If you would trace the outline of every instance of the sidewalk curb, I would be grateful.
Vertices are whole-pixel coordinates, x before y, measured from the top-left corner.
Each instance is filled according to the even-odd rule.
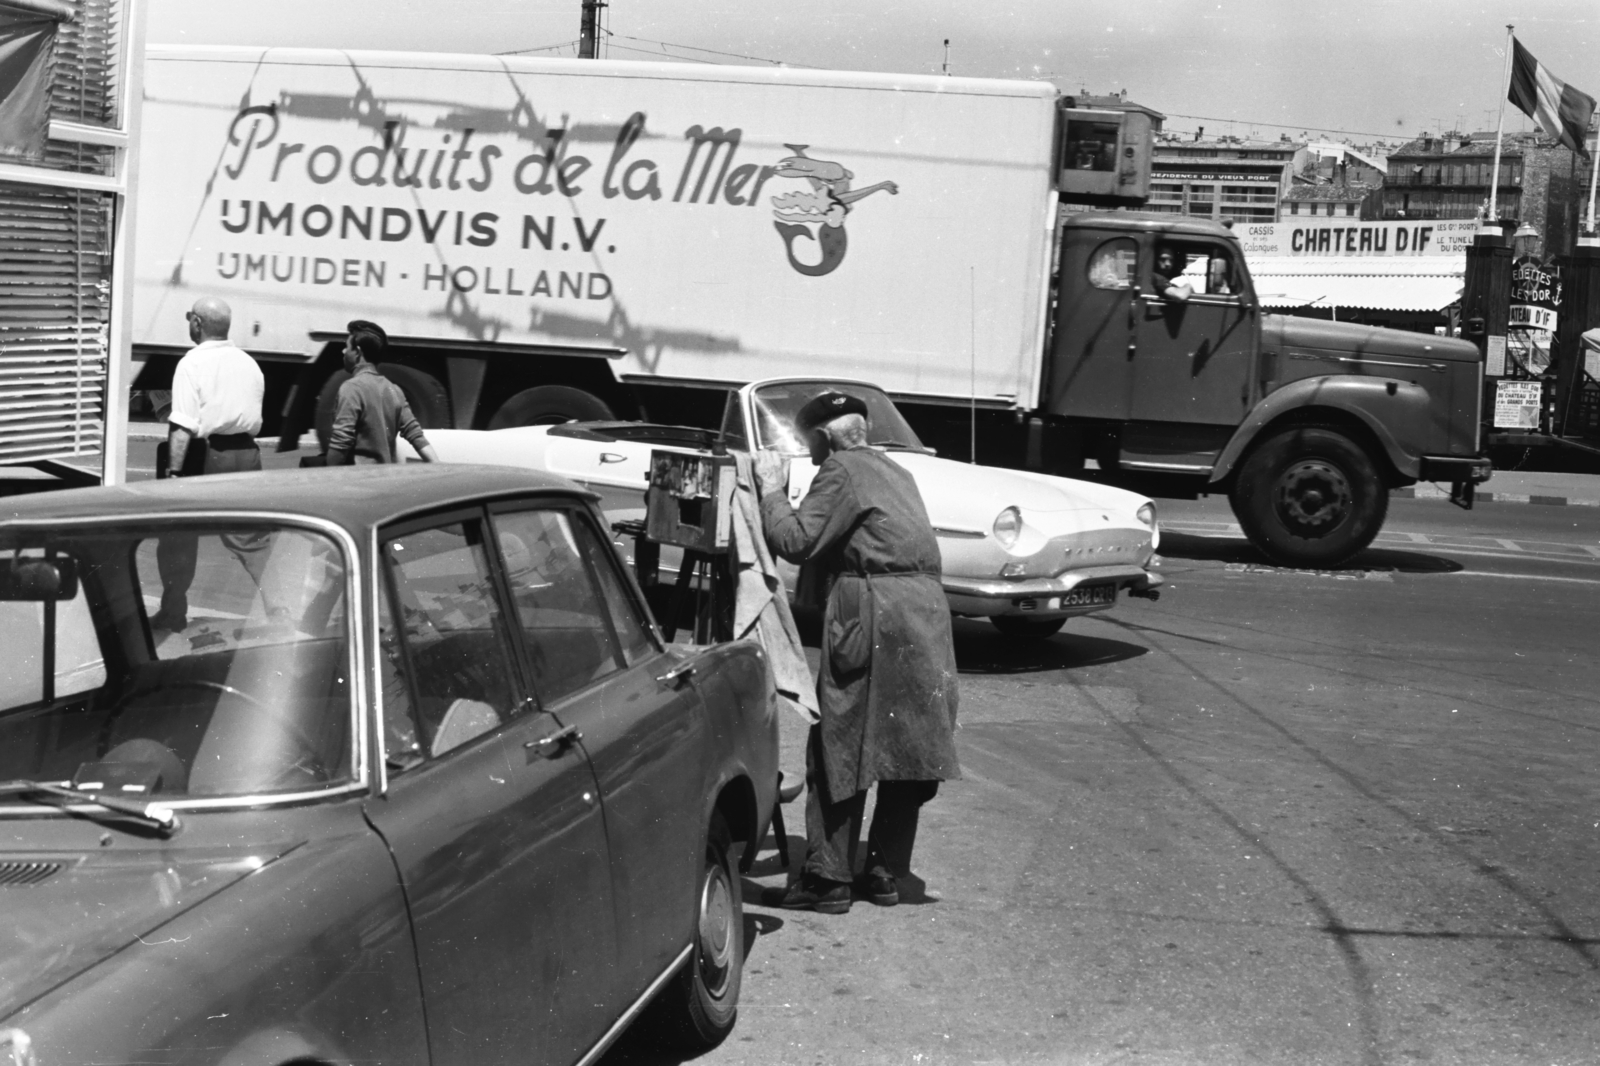
[[[1475,503],[1510,503],[1557,506],[1600,507],[1600,500],[1580,499],[1561,496],[1480,491],[1475,494]],[[1391,490],[1391,498],[1403,498],[1448,500],[1450,495],[1448,491],[1429,485],[1418,485]]]

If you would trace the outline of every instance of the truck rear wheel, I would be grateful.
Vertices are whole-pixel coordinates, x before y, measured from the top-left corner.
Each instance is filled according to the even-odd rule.
[[[452,419],[448,392],[438,380],[428,373],[402,364],[384,363],[377,366],[380,373],[400,388],[413,414],[424,429],[451,427]],[[338,388],[351,376],[341,368],[329,375],[318,395],[315,418],[315,426],[321,448],[325,452],[328,446],[333,422],[337,409]]]
[[[1244,460],[1229,499],[1246,537],[1275,564],[1296,567],[1325,567],[1339,565],[1369,545],[1377,535],[1386,516],[1389,493],[1369,453],[1343,433],[1328,428],[1310,427],[1285,430],[1265,440]]]
[[[513,395],[492,416],[487,426],[490,430],[519,426],[560,424],[571,421],[609,421],[615,417],[610,407],[602,400],[590,393],[570,386],[548,385],[524,390]]]

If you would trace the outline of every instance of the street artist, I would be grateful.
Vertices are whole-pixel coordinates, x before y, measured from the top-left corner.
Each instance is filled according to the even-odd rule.
[[[800,878],[784,895],[780,906],[836,914],[850,910],[853,886],[866,898],[885,907],[900,902],[898,879],[908,878],[921,805],[935,796],[940,781],[960,778],[954,740],[958,694],[949,609],[940,581],[941,553],[912,475],[882,451],[867,445],[867,407],[861,399],[831,390],[810,400],[795,419],[820,470],[797,510],[787,499],[783,460],[771,452],[758,454],[756,464],[766,536],[774,552],[802,566],[801,589],[823,582],[827,588],[818,694],[822,721],[811,729],[807,753],[807,854]],[[867,791],[876,783],[878,792],[863,875],[852,877]]]

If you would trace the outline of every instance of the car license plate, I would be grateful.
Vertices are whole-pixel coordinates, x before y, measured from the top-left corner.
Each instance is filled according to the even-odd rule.
[[[1075,588],[1062,596],[1062,607],[1069,607],[1110,604],[1115,601],[1117,590],[1115,585],[1106,584]]]

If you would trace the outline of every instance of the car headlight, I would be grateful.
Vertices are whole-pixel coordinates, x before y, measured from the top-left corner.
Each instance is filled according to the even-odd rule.
[[[1147,502],[1139,507],[1136,513],[1137,519],[1143,524],[1153,529],[1156,524],[1156,508],[1153,502]]]
[[[1008,550],[1016,544],[1022,529],[1022,519],[1018,507],[1012,506],[1001,511],[994,521],[993,528],[993,534],[1002,547]]]

